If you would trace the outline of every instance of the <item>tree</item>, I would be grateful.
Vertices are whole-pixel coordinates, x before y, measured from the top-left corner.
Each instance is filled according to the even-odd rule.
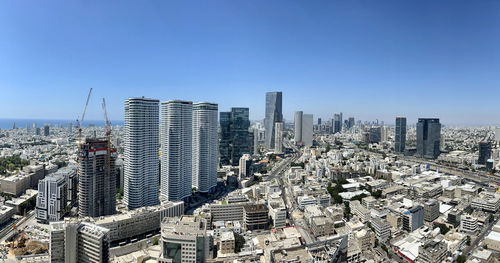
[[[449,227],[444,224],[438,224],[434,226],[434,229],[438,227],[440,228],[440,232],[443,236],[444,235],[448,232],[450,231]]]
[[[490,214],[489,217],[489,223],[492,223],[494,221],[494,217],[493,214]]]
[[[235,240],[235,247],[234,252],[237,253],[241,252],[241,250],[243,247],[245,243],[245,241],[244,237],[237,233],[233,231],[234,236]]]
[[[458,263],[465,263],[466,261],[466,257],[463,255],[459,255],[461,256],[458,256],[456,260],[457,262]]]
[[[344,202],[345,207],[344,212],[344,216],[349,222],[351,212],[350,208],[350,204],[347,200],[346,202]]]
[[[159,242],[158,237],[154,237],[152,241],[153,246],[154,245],[158,245]]]
[[[471,240],[470,236],[467,236],[466,241],[466,245],[469,246],[471,245]]]

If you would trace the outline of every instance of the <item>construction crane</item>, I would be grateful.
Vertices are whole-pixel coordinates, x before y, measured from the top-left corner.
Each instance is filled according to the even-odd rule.
[[[110,176],[110,160],[111,150],[110,152],[111,145],[110,141],[111,129],[111,124],[108,119],[105,100],[103,97],[102,102],[102,109],[103,109],[106,126],[106,130],[107,148],[107,175]]]
[[[80,123],[80,122],[83,123],[86,111],[88,105],[92,90],[92,88],[90,88],[86,102],[82,115],[79,121],[77,118],[76,123],[77,124],[76,126],[78,133],[78,143],[79,149],[81,148],[81,144],[82,130]]]

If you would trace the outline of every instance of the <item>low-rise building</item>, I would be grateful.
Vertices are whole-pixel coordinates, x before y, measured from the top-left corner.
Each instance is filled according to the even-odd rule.
[[[439,209],[439,203],[438,201],[434,199],[431,199],[424,203],[424,220],[428,222],[431,222],[435,220],[439,217],[440,214]]]
[[[460,226],[460,231],[462,231],[471,234],[475,233],[478,229],[478,219],[475,217],[470,215],[466,215],[461,217]]]
[[[226,232],[221,235],[219,243],[219,253],[224,254],[234,253],[235,245],[235,240],[234,233],[232,232]]]
[[[378,240],[382,241],[386,241],[391,235],[391,225],[384,219],[376,218],[372,218],[371,220],[371,224],[375,231],[375,234]]]
[[[311,219],[311,230],[313,233],[315,237],[325,236],[329,236],[333,234],[334,232],[334,223],[330,218],[322,216],[323,217],[315,217]]]
[[[425,242],[422,246],[419,247],[418,258],[419,261],[425,263],[439,263],[443,262],[446,257],[447,249],[447,247],[445,243],[432,240],[432,241]]]
[[[490,193],[482,191],[478,196],[477,196],[472,199],[472,203],[471,204],[472,208],[489,212],[493,212],[494,213],[498,211],[500,207],[500,194],[496,193]]]
[[[9,206],[3,205],[1,205],[0,208],[0,225],[4,224],[4,223],[8,222],[15,213],[15,212],[14,208]]]
[[[244,205],[243,207],[244,227],[247,231],[250,230],[267,229],[268,225],[268,209],[266,205],[262,204],[256,204],[254,205]]]
[[[368,209],[364,206],[357,200],[350,202],[350,206],[351,210],[354,215],[358,216],[361,222],[366,222],[370,220],[371,213],[369,209]]]

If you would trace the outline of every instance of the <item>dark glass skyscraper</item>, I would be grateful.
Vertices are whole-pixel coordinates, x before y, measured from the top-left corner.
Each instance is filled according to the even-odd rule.
[[[395,139],[394,148],[395,152],[403,153],[405,149],[406,137],[406,117],[396,117],[395,135]]]
[[[220,161],[221,165],[239,165],[239,160],[243,154],[251,154],[251,142],[249,134],[250,121],[249,120],[249,108],[231,108],[231,112],[220,112],[220,119],[221,132],[220,141]]]
[[[350,130],[353,126],[354,128],[355,122],[355,121],[354,117],[349,117],[348,120],[348,127]]]
[[[266,92],[266,108],[264,124],[265,128],[265,146],[269,149],[274,149],[275,133],[275,122],[283,122],[282,107],[282,92]]]
[[[417,156],[422,157],[435,159],[440,155],[441,125],[438,118],[419,118],[417,125]]]
[[[491,142],[480,142],[479,145],[479,153],[478,164],[486,165],[487,160],[491,158]]]
[[[340,133],[342,130],[342,113],[339,114],[337,113],[334,114],[333,127],[333,133]]]
[[[371,127],[370,130],[370,143],[380,143],[381,139],[381,127],[379,126],[375,126],[377,127]]]

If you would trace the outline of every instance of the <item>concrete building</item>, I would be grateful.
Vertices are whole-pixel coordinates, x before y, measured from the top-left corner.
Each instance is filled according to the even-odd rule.
[[[270,220],[274,227],[278,229],[282,228],[286,226],[286,215],[287,213],[286,208],[282,202],[271,202],[267,205],[269,206],[269,214]]]
[[[440,155],[441,125],[438,118],[419,118],[417,125],[417,156],[427,158],[436,159]]]
[[[478,164],[485,165],[486,165],[487,160],[491,158],[491,151],[492,147],[491,142],[480,142],[479,145],[479,153]]]
[[[295,115],[294,122],[294,139],[295,143],[303,142],[302,141],[302,135],[303,117],[303,112],[301,111],[296,111],[294,117]]]
[[[79,217],[96,217],[114,214],[116,210],[116,175],[115,162],[117,154],[116,149],[112,148],[108,149],[107,141],[103,139],[87,138],[79,150],[80,158],[79,184],[78,199],[78,213]]]
[[[307,146],[312,146],[313,144],[313,140],[314,136],[313,131],[314,131],[313,127],[313,114],[304,114],[302,118],[302,137],[301,139],[302,145]]]
[[[350,207],[352,211],[353,214],[357,216],[360,220],[361,222],[365,222],[370,221],[371,212],[357,200],[350,202]]]
[[[161,128],[161,196],[166,200],[171,201],[188,200],[192,193],[192,113],[193,103],[189,101],[174,100],[161,103],[161,113],[162,115]]]
[[[65,177],[60,174],[55,175],[50,175],[39,181],[38,188],[38,192],[36,204],[36,219],[40,222],[47,223],[61,220],[68,211],[67,196],[68,198],[68,186]]]
[[[243,222],[244,215],[243,210],[243,206],[249,204],[247,203],[232,203],[226,204],[223,203],[219,204],[210,204],[209,209],[212,219],[213,222],[218,221],[239,221]]]
[[[370,131],[370,133],[369,137],[370,143],[379,143],[381,142],[382,132],[380,125],[375,127],[371,127],[369,131]]]
[[[227,254],[234,253],[235,246],[235,242],[234,233],[232,232],[224,232],[223,234],[222,232],[219,242],[219,253],[223,254]]]
[[[439,209],[439,203],[438,201],[434,199],[431,199],[424,203],[424,220],[428,222],[431,222],[438,218],[440,214]]]
[[[44,136],[49,136],[50,134],[50,126],[46,124],[44,126]]]
[[[6,177],[1,178],[0,181],[0,192],[6,193],[15,196],[19,196],[23,193],[30,187],[30,183],[31,177],[34,174],[30,173],[19,172],[19,173]]]
[[[15,209],[13,207],[5,205],[1,205],[0,208],[0,225],[4,224],[4,223],[8,222],[15,213]]]
[[[109,230],[86,222],[74,221],[63,221],[59,222],[51,222],[50,225],[49,252],[50,262],[59,263],[66,263],[87,262],[92,263],[105,262],[109,262],[109,247],[108,234]]]
[[[266,107],[264,123],[265,129],[265,146],[269,149],[275,149],[275,123],[279,122],[283,122],[282,107],[282,92],[266,92]]]
[[[424,214],[424,210],[422,206],[418,205],[410,209],[403,214],[403,229],[409,232],[413,232],[415,230],[419,228],[423,225]]]
[[[482,191],[478,196],[473,197],[471,204],[472,208],[489,212],[493,212],[493,213],[497,212],[500,208],[500,194],[496,193],[490,193]]]
[[[332,219],[324,216],[319,216],[321,217],[313,217],[311,220],[311,230],[313,233],[315,237],[328,236],[333,235],[334,233],[334,223]]]
[[[381,241],[386,241],[391,235],[391,224],[384,219],[378,218],[372,218],[371,220],[371,224],[375,231],[376,238]]]
[[[405,151],[406,137],[406,117],[396,117],[395,134],[395,142],[394,146],[395,152],[402,153]]]
[[[161,228],[161,253],[158,259],[158,262],[171,263],[181,262],[192,263],[201,263],[207,261],[209,254],[209,239],[207,235],[207,224],[206,220],[200,217],[188,216],[183,216],[179,218],[166,218],[163,222]]]
[[[248,230],[252,230],[267,229],[268,225],[268,209],[266,205],[262,204],[256,204],[252,205],[244,205],[243,207],[244,229],[248,231]]]
[[[422,246],[419,247],[418,252],[418,258],[419,262],[426,263],[440,263],[444,261],[446,257],[447,250],[447,246],[446,243],[432,240],[432,241],[425,242]]]
[[[283,123],[281,122],[276,122],[275,125],[275,143],[274,152],[277,154],[282,154],[283,152]]]
[[[109,242],[115,242],[132,238],[145,234],[151,233],[160,230],[163,219],[167,217],[177,217],[184,214],[184,202],[181,201],[177,202],[164,202],[159,205],[139,208],[124,213],[96,218],[85,218],[84,220],[104,228],[109,229]]]
[[[159,183],[159,157],[158,153],[159,147],[159,100],[143,98],[131,98],[125,101],[124,144],[124,196],[123,200],[129,209],[134,209],[146,206],[154,206],[159,204],[159,197],[158,193]]]
[[[251,166],[252,162],[252,158],[251,158],[250,154],[245,154],[240,158],[239,163],[239,179],[241,180],[248,177],[252,176]]]
[[[193,161],[192,168],[192,187],[195,187],[199,192],[206,193],[210,192],[216,187],[217,183],[218,151],[219,147],[218,142],[218,105],[213,103],[200,102],[200,103],[193,103],[192,114],[192,157]]]
[[[478,229],[478,220],[477,218],[470,215],[464,215],[466,216],[462,216],[460,222],[460,231],[465,232],[469,234],[474,234]]]
[[[364,229],[361,230],[356,232],[354,236],[358,243],[359,248],[364,252],[369,252],[374,247],[375,243],[375,237],[374,233],[370,230]]]

